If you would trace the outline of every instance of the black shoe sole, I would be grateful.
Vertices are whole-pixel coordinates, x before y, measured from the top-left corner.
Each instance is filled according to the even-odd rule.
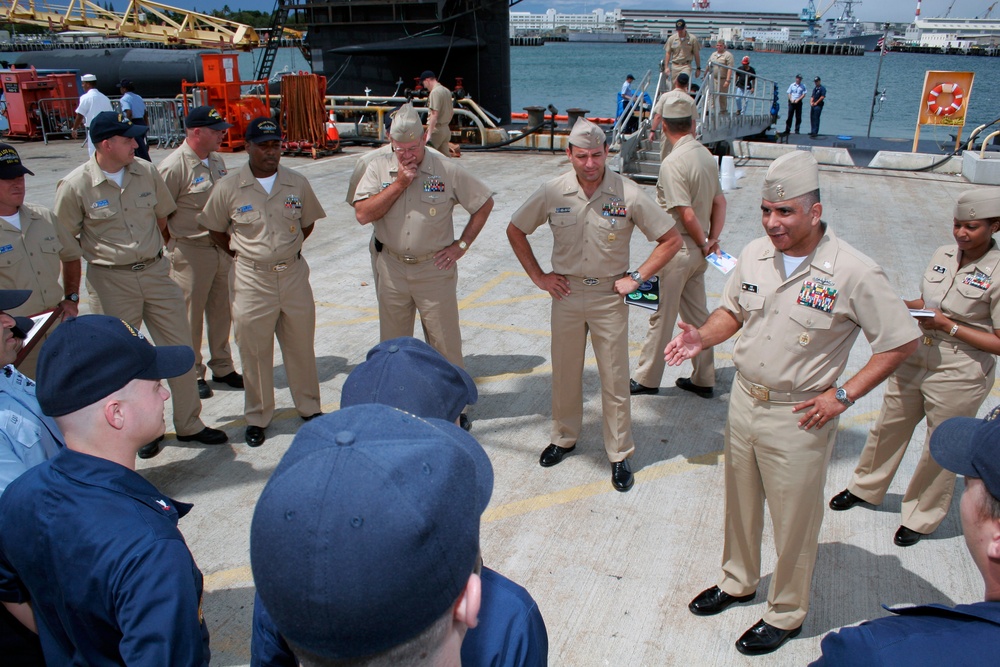
[[[839,504],[835,502],[842,494],[838,494],[829,500],[828,507],[834,511],[847,511],[859,505],[870,504],[862,499],[855,496],[849,500],[849,504]]]
[[[925,535],[912,530],[912,534],[907,535],[906,539],[900,540],[897,529],[897,534],[894,535],[893,542],[896,546],[905,548],[913,546],[920,542]]]
[[[547,462],[544,461],[540,455],[539,464],[542,467],[552,467],[562,462],[565,458],[568,455],[575,450],[575,445],[571,448],[558,448],[563,450],[560,454],[558,459],[554,460],[550,460]],[[543,455],[544,453],[546,450],[543,450]]]
[[[695,607],[693,602],[688,604],[688,608],[691,613],[698,616],[713,616],[721,613],[734,604],[743,604],[751,602],[755,599],[756,592],[745,596],[731,596],[732,599],[720,607],[710,609],[712,610],[699,609]]]
[[[774,646],[761,649],[744,649],[738,642],[735,644],[737,651],[744,655],[753,656],[765,655],[776,651],[788,641],[800,635],[802,630],[801,626],[789,632],[790,633]]]

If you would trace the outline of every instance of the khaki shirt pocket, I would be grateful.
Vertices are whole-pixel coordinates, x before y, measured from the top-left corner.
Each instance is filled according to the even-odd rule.
[[[234,233],[246,238],[256,238],[262,234],[263,227],[261,211],[257,210],[251,210],[249,211],[232,213],[232,221],[234,229]]]
[[[756,335],[759,331],[762,325],[763,315],[762,311],[765,304],[765,296],[756,293],[745,291],[741,291],[738,298],[738,303],[742,311],[744,311],[743,316],[744,325],[741,333],[741,337],[750,338]]]
[[[446,201],[449,198],[447,190],[439,192],[421,192],[420,198],[421,202],[430,205],[439,205]]]
[[[89,232],[98,239],[112,246],[126,245],[130,244],[132,240],[122,219],[119,212],[109,206],[89,210],[84,226],[89,228]]]
[[[815,308],[796,305],[792,311],[786,333],[785,349],[796,354],[814,354],[823,352],[819,339],[831,328],[834,320],[833,313],[827,313]]]

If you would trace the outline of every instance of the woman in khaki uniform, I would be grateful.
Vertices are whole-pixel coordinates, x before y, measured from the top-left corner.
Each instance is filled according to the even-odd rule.
[[[956,243],[940,247],[934,254],[923,276],[920,298],[905,302],[909,308],[933,311],[933,316],[917,317],[924,333],[917,351],[906,360],[889,379],[879,418],[872,428],[849,487],[831,499],[830,509],[845,510],[863,502],[881,504],[916,426],[925,416],[928,424],[924,450],[902,501],[902,520],[893,542],[902,547],[915,545],[924,535],[932,533],[947,515],[954,490],[956,474],[942,469],[931,457],[927,443],[938,424],[951,417],[975,416],[994,383],[995,356],[1000,352],[1000,248],[991,236],[1000,230],[1000,187],[966,191],[955,206],[953,235]]]

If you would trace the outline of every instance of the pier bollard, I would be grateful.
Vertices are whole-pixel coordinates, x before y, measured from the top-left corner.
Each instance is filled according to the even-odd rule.
[[[568,129],[572,130],[573,127],[578,119],[587,115],[590,111],[589,109],[573,108],[567,108],[568,124]]]
[[[544,121],[544,117],[545,107],[539,106],[529,106],[522,109],[528,114],[528,120],[527,124],[529,128],[541,125]]]

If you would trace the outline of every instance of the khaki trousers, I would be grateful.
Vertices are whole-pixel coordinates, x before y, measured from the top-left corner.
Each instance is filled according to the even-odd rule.
[[[692,70],[690,60],[688,63],[682,64],[678,64],[674,63],[670,64],[671,89],[676,86],[677,79],[681,73],[686,73],[689,78],[689,85],[695,83],[694,78],[692,75]]]
[[[577,443],[582,429],[583,409],[582,385],[587,336],[589,332],[597,363],[602,393],[603,435],[607,457],[612,462],[622,461],[632,455],[634,448],[631,425],[629,382],[628,331],[628,307],[612,287],[617,277],[600,278],[599,285],[585,285],[580,277],[566,276],[569,280],[571,293],[561,300],[553,299],[551,311],[552,401],[552,422],[551,443],[567,449]]]
[[[715,87],[719,94],[718,98],[719,104],[719,109],[720,113],[728,113],[728,105],[729,99],[728,95],[731,82],[727,83],[724,79],[716,79],[715,83]]]
[[[120,318],[138,329],[144,322],[156,346],[175,345],[191,346],[191,335],[181,290],[169,277],[169,263],[161,257],[141,271],[113,269],[87,263],[87,281],[98,293],[103,314]],[[206,427],[200,418],[201,403],[198,395],[194,367],[184,375],[167,380],[172,398],[174,428],[178,435],[195,435]]]
[[[796,424],[802,416],[791,411],[796,403],[765,402],[752,398],[737,380],[733,385],[725,434],[725,531],[720,588],[730,595],[740,596],[752,593],[760,581],[761,553],[765,498],[771,514],[777,558],[768,593],[768,604],[762,620],[785,631],[800,627],[808,611],[811,580],[817,554],[818,536],[824,513],[824,485],[828,463],[837,432],[838,419],[830,420],[822,429],[805,431]]]
[[[708,264],[698,249],[690,246],[686,237],[685,244],[658,274],[660,282],[660,297],[659,308],[649,319],[649,326],[633,379],[640,384],[650,387],[660,387],[665,366],[664,349],[672,338],[678,314],[684,322],[701,327],[709,317],[705,288],[705,274]],[[693,370],[690,381],[699,386],[712,388],[715,383],[714,354],[712,347],[704,350],[692,360]]]
[[[952,417],[974,417],[991,389],[994,375],[994,357],[987,352],[969,350],[955,343],[933,339],[933,345],[921,345],[888,380],[880,414],[869,435],[848,489],[871,504],[881,504],[898,468],[917,424],[926,416],[927,424],[923,452],[903,497],[901,525],[923,534],[933,533],[947,515],[954,491],[956,475],[941,468],[929,454],[929,439],[940,422]]]
[[[403,336],[413,336],[416,315],[419,311],[425,341],[455,365],[464,367],[456,290],[458,274],[456,266],[440,271],[431,258],[415,264],[406,264],[383,251],[376,257],[376,268],[380,331],[380,340],[384,341]]]
[[[207,320],[208,337],[210,356],[208,366],[217,378],[227,375],[235,370],[229,343],[230,333],[232,325],[229,277],[233,262],[231,257],[208,239],[193,241],[178,237],[170,254],[172,277],[184,294],[187,313],[192,334],[192,347],[195,353],[195,371],[198,379],[205,379],[206,370],[201,349],[204,324]]]
[[[309,279],[309,269],[305,259],[297,258],[282,272],[257,270],[240,259],[234,262],[233,281],[233,321],[245,382],[245,417],[248,425],[268,427],[275,411],[274,384],[274,341],[276,336],[282,353],[289,389],[295,406],[300,416],[310,416],[321,411],[320,392],[314,346],[315,324],[315,305]]]
[[[448,125],[441,127],[436,127],[430,138],[430,145],[441,153],[445,158],[450,158],[449,147],[448,145],[451,137],[451,131]]]

